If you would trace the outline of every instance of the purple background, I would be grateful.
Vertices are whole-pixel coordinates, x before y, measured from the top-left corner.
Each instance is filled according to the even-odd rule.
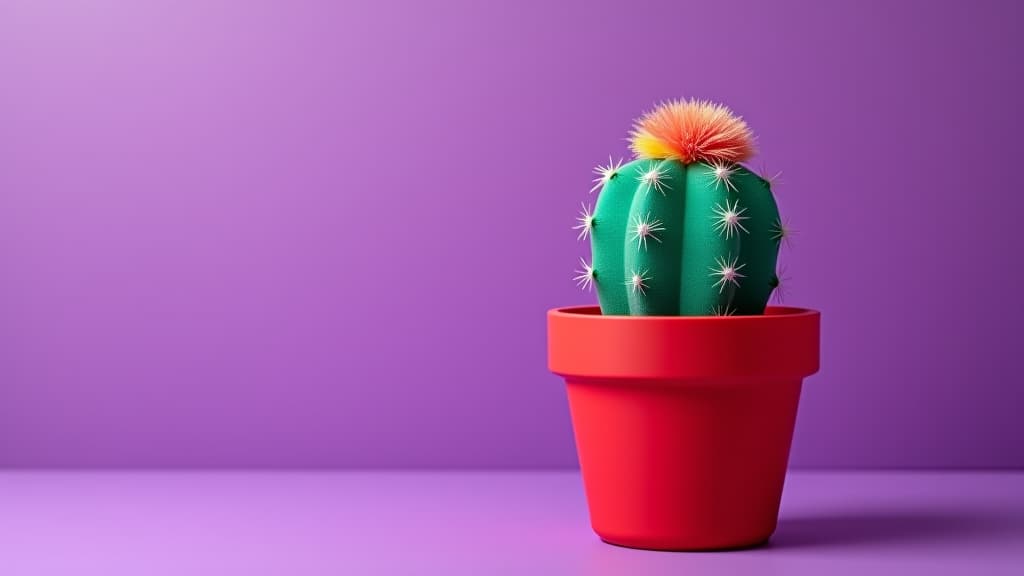
[[[764,153],[751,164],[784,171],[778,200],[801,234],[785,258],[792,281],[788,302],[823,310],[823,370],[806,384],[792,460],[801,467],[1024,467],[1024,384],[1019,373],[1021,300],[1018,222],[1024,214],[1024,192],[1017,177],[1024,96],[1019,71],[1021,8],[1015,3],[772,2],[518,3],[320,2],[0,2],[0,466],[558,467],[576,464],[563,388],[545,367],[544,312],[549,307],[593,301],[569,280],[582,249],[570,229],[596,163],[623,152],[631,118],[661,99],[690,95],[725,101],[751,122]]]

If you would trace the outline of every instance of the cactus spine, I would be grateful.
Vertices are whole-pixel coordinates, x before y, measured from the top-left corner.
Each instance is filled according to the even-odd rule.
[[[596,286],[603,315],[762,315],[768,300],[779,281],[775,273],[779,248],[786,235],[769,182],[738,163],[753,153],[752,137],[745,123],[722,106],[700,101],[669,102],[639,120],[633,132],[632,145],[639,158],[624,165],[598,167],[600,194],[593,214],[585,207],[578,226],[581,236],[590,236],[593,264],[583,263],[576,279],[582,284]]]

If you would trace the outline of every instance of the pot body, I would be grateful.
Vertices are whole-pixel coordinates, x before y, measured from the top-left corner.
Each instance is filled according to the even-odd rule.
[[[818,370],[819,313],[805,309],[770,307],[763,317],[648,317],[602,316],[596,306],[551,310],[548,325],[550,369],[566,379],[575,437],[593,529],[606,542],[632,547],[671,550],[704,550],[746,547],[767,541],[775,528],[803,377]]]

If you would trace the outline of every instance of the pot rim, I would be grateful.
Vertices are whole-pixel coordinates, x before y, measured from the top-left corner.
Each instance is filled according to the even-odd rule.
[[[643,322],[669,322],[688,323],[703,322],[746,321],[769,322],[775,320],[779,317],[812,316],[820,315],[819,311],[807,308],[788,306],[767,306],[763,315],[691,316],[668,315],[664,316],[602,315],[599,305],[574,305],[549,309],[548,316],[553,316],[579,318],[584,317],[589,321],[600,322],[616,321]]]
[[[769,306],[763,316],[604,316],[597,305],[554,308],[547,313],[548,361],[550,371],[569,379],[589,380],[709,381],[742,383],[759,382],[789,382],[801,379],[818,371],[820,349],[820,311],[784,306]]]

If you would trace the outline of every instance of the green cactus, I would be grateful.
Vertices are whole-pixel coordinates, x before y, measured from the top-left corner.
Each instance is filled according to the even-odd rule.
[[[641,119],[633,133],[633,149],[640,157],[632,162],[599,167],[596,182],[601,191],[594,213],[585,207],[578,224],[581,236],[590,236],[593,264],[584,263],[577,281],[596,286],[603,315],[761,315],[772,293],[780,283],[775,271],[779,248],[786,235],[769,182],[736,162],[753,153],[752,139],[745,124],[724,107],[704,102],[670,102]]]

